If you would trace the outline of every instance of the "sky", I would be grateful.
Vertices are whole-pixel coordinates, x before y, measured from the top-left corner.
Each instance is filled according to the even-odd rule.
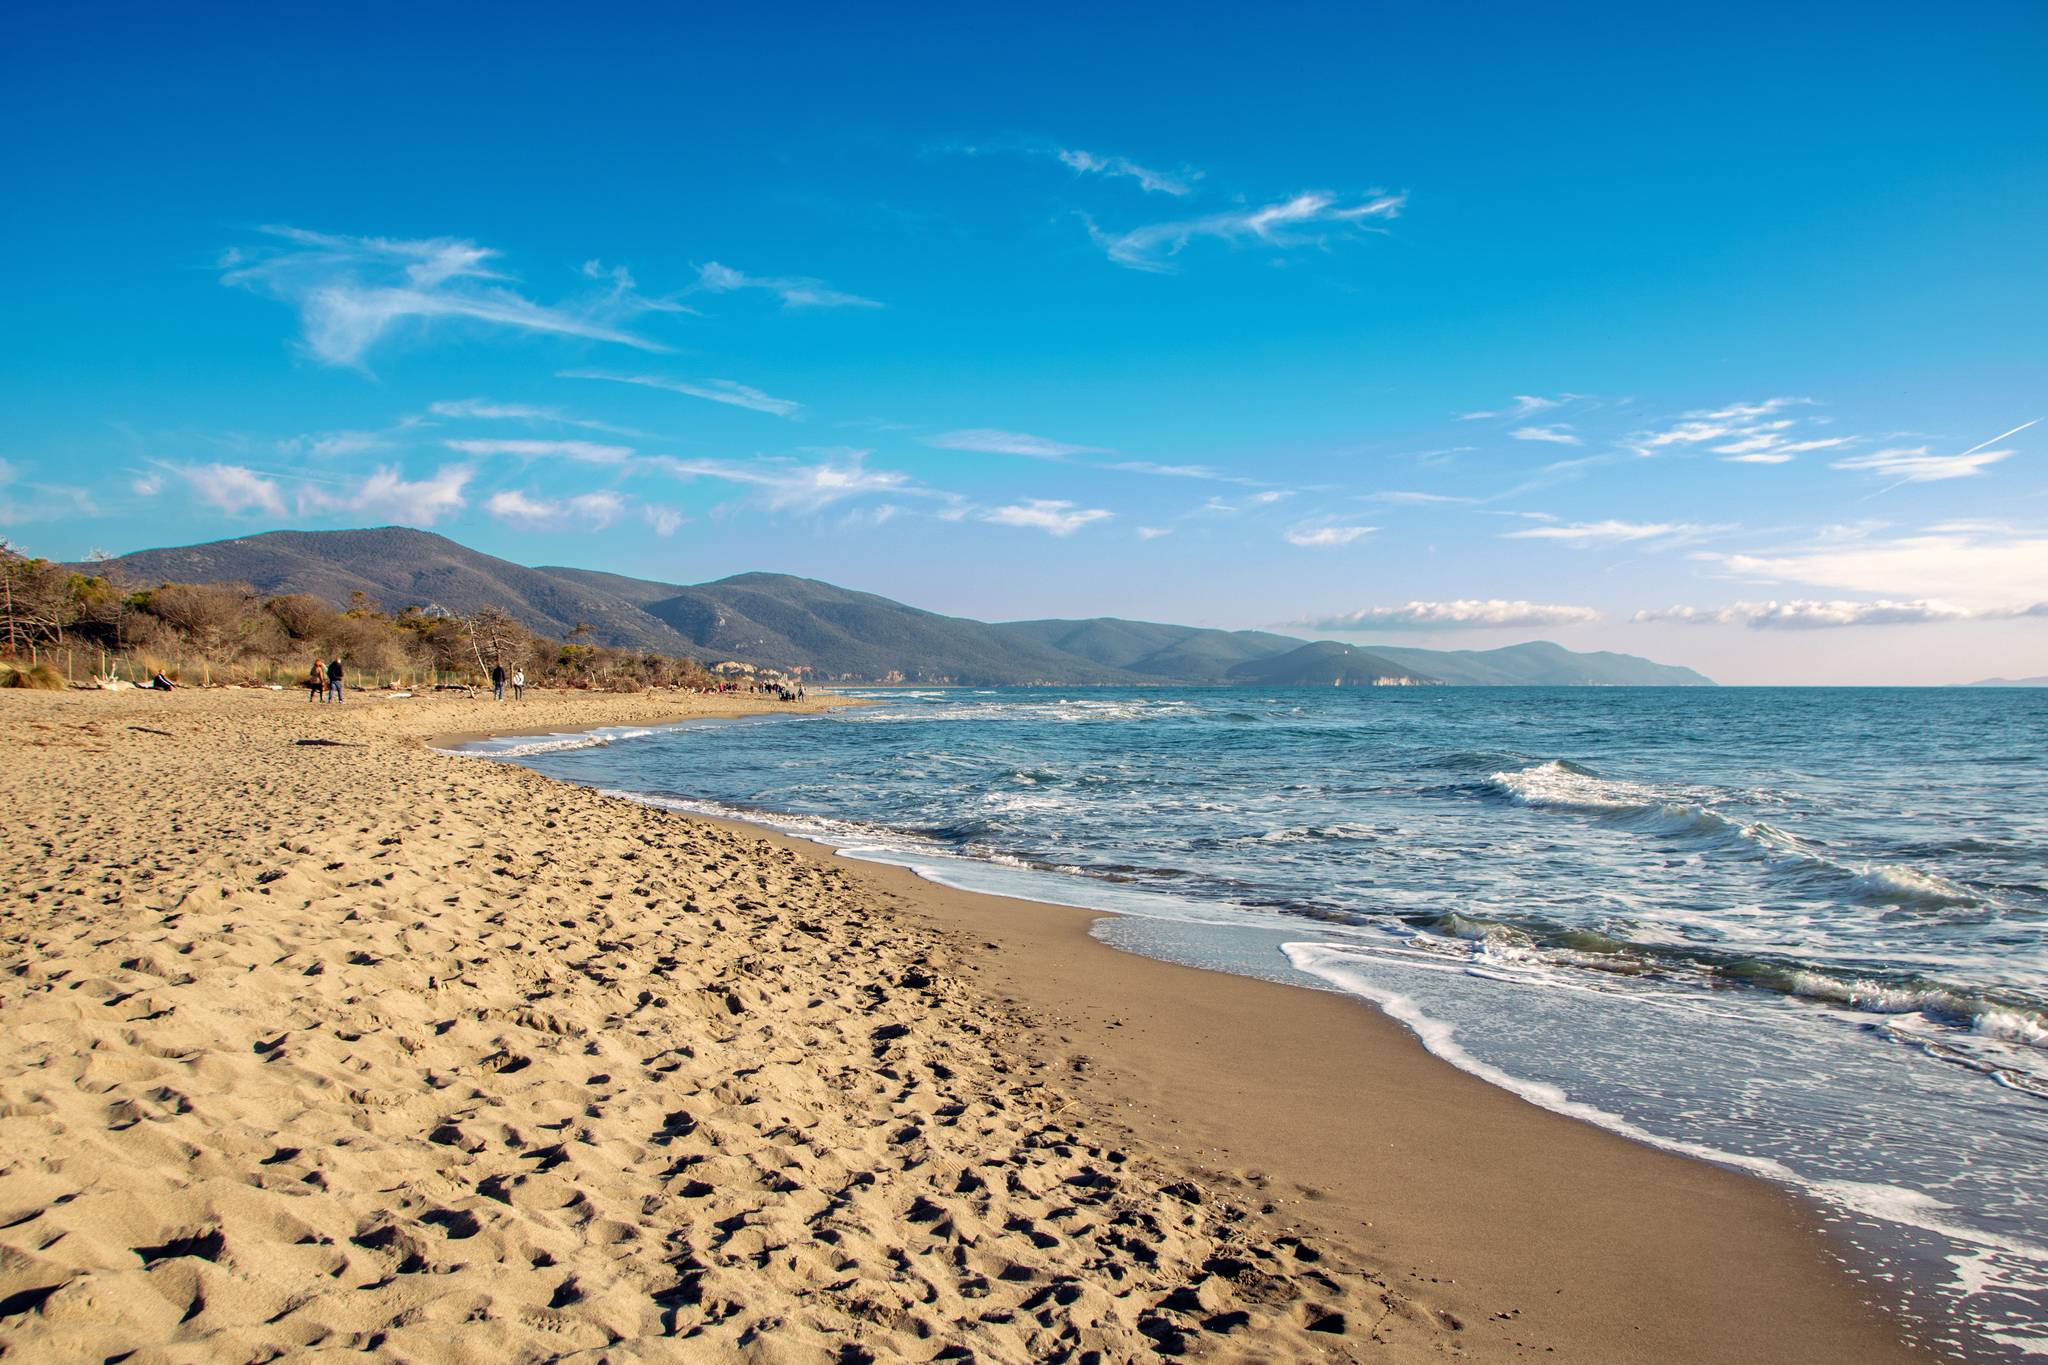
[[[0,234],[8,325],[0,336],[0,535],[27,552],[68,559],[294,528],[421,526],[503,558],[691,583],[756,569],[800,574],[979,619],[1112,615],[1370,642],[1480,649],[1536,638],[1684,663],[1727,683],[1947,683],[2048,671],[2048,7],[1994,2],[1961,6],[1278,6],[962,6],[607,9],[15,6],[0,23]]]

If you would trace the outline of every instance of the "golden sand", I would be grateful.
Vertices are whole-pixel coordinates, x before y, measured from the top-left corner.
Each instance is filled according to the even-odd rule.
[[[897,870],[851,866],[784,839],[614,800],[515,768],[434,752],[430,736],[512,728],[569,729],[792,708],[736,698],[541,696],[518,706],[431,698],[312,706],[294,692],[0,694],[0,781],[9,814],[0,864],[0,1351],[19,1360],[252,1361],[348,1350],[408,1361],[669,1360],[1133,1360],[1170,1352],[1228,1359],[1881,1359],[1904,1353],[1821,1260],[1818,1240],[1774,1192],[1543,1114],[1434,1062],[1385,1021],[1345,1000],[1131,959],[1086,940],[1084,917],[935,889]],[[1517,1191],[1560,1167],[1621,1193],[1591,1200]]]

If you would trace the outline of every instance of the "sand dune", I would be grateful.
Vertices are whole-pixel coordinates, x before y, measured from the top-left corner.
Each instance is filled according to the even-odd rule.
[[[725,699],[553,697],[515,709],[477,701],[307,703],[293,694],[0,694],[9,834],[0,858],[6,968],[0,988],[0,1349],[20,1360],[264,1360],[326,1350],[371,1351],[393,1359],[1121,1360],[1187,1352],[1223,1358],[1400,1359],[1454,1351],[1458,1332],[1413,1286],[1395,1286],[1337,1240],[1310,1241],[1162,1144],[1137,1144],[1075,1092],[1028,1010],[975,984],[974,942],[879,909],[865,881],[777,840],[607,799],[507,767],[432,752],[427,736],[518,723],[539,728],[626,724],[748,709]]]

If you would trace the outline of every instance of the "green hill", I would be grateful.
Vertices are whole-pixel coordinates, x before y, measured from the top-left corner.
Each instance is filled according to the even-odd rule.
[[[1365,685],[1381,678],[1503,685],[1704,684],[1702,675],[1619,653],[1578,654],[1545,641],[1486,651],[1441,651],[1317,642],[1262,631],[1232,631],[1108,618],[988,623],[931,612],[808,578],[755,572],[691,586],[565,567],[530,568],[480,553],[438,535],[399,527],[325,532],[275,532],[200,545],[142,551],[86,568],[140,586],[169,581],[247,583],[266,594],[307,593],[341,605],[358,591],[387,612],[413,606],[465,616],[488,604],[502,608],[540,634],[560,639],[582,623],[598,643],[683,657],[809,670],[819,679],[968,685],[1242,683],[1276,686]]]
[[[1229,681],[1270,686],[1362,686],[1429,683],[1439,681],[1374,652],[1337,642],[1323,641],[1303,645],[1284,654],[1241,663],[1230,670]]]
[[[1649,686],[1711,686],[1712,680],[1690,668],[1656,663],[1636,656],[1610,652],[1578,653],[1549,642],[1538,641],[1484,651],[1446,651],[1375,645],[1372,651],[1395,663],[1421,670],[1448,683],[1460,685],[1561,686],[1606,685]]]

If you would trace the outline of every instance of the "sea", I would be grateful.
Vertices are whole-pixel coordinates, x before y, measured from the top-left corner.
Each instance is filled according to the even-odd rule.
[[[965,889],[1107,911],[1096,937],[1132,953],[1359,997],[1407,1025],[1433,1054],[1537,1104],[1674,1152],[1748,1171],[1808,1195],[1853,1275],[1924,1344],[1972,1361],[2048,1357],[2048,689],[1465,688],[1221,689],[872,689],[864,710],[485,742],[471,750],[648,803],[757,822]]]

